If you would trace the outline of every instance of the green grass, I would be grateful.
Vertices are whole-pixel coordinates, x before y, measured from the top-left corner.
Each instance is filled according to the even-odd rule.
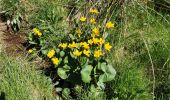
[[[113,81],[109,83],[108,82],[108,86],[106,90],[107,94],[107,98],[110,99],[112,98],[114,100],[113,98],[117,98],[119,100],[151,100],[152,96],[150,92],[150,87],[149,89],[150,83],[150,82],[146,75],[147,73],[146,69],[142,65],[138,64],[138,62],[129,61],[127,60],[128,61],[123,61],[116,66],[117,74],[117,75],[114,81]]]
[[[3,54],[0,54],[0,70],[1,68],[0,77],[0,91],[1,93],[5,93],[5,96],[6,100],[41,100],[45,99],[48,100],[52,100],[54,99],[53,94],[53,86],[50,79],[49,78],[44,76],[41,71],[37,71],[34,69],[36,65],[33,64],[25,59],[19,57],[15,58],[13,57],[9,57]]]
[[[118,31],[115,31],[117,32],[113,34],[113,43],[114,49],[112,59],[114,62],[116,66],[118,66],[117,70],[120,74],[117,76],[115,81],[112,85],[111,87],[115,87],[115,83],[118,90],[117,89],[115,93],[119,93],[120,92],[119,98],[127,94],[127,92],[123,91],[128,91],[128,93],[129,93],[133,93],[133,87],[137,85],[137,88],[134,90],[137,90],[146,85],[147,89],[147,94],[151,94],[150,95],[154,92],[155,98],[157,100],[168,100],[170,97],[170,92],[167,91],[170,89],[169,84],[169,79],[168,79],[170,72],[169,64],[170,54],[170,34],[169,25],[170,19],[166,16],[169,16],[168,13],[164,15],[160,12],[155,11],[153,8],[141,3],[142,2],[135,1],[131,1],[131,3],[125,3],[125,6],[122,7],[124,14],[123,12],[122,22],[118,22]],[[145,80],[149,80],[148,82],[144,81],[139,83],[137,82],[132,85],[127,83],[131,83],[131,79],[135,80],[136,78],[138,81],[138,78]],[[136,65],[135,70],[133,67],[125,65],[125,64],[129,64],[133,66],[134,61],[135,63],[136,61],[135,67]],[[126,82],[127,87],[121,82],[127,81]],[[143,94],[144,93],[139,94],[142,96]],[[140,72],[140,74],[136,73]],[[154,97],[152,94],[152,98]],[[147,99],[145,100],[149,100],[151,99]],[[120,63],[123,62],[124,64]],[[130,76],[129,74],[130,71]],[[144,75],[145,77],[142,76]]]

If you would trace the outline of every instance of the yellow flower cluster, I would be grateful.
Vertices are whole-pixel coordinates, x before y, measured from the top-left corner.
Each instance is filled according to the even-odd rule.
[[[96,27],[92,29],[92,33],[91,36],[93,37],[101,35],[100,34],[99,28]]]
[[[68,47],[66,43],[63,43],[59,44],[58,48],[59,47],[60,47],[64,49],[68,48],[67,47],[71,49],[73,49],[72,55],[73,53],[73,55],[78,57],[82,55],[83,54],[87,56],[88,57],[90,57],[91,52],[91,48],[95,47],[96,48],[95,44],[96,45],[102,46],[103,45],[105,50],[110,51],[112,47],[109,43],[106,43],[105,45],[105,40],[101,38],[93,38],[88,40],[87,41],[89,42],[84,42],[76,43],[73,41],[72,43],[68,44]],[[102,56],[103,54],[101,50],[95,50],[94,53],[94,57],[98,58]],[[54,54],[53,50],[50,50],[48,56],[49,58],[53,56]],[[82,48],[83,50],[81,51],[78,49]]]
[[[100,32],[100,28],[99,26],[93,26],[93,28],[91,30],[91,37],[88,36],[88,39],[86,39],[81,42],[76,43],[74,40],[72,43],[61,43],[57,46],[62,49],[67,49],[67,50],[69,49],[71,53],[72,54],[77,57],[85,55],[85,56],[90,57],[91,55],[96,58],[98,59],[99,58],[104,55],[103,49],[102,49],[103,47],[106,51],[110,51],[112,47],[110,44],[111,43],[105,43],[105,41],[100,33],[101,31]],[[51,59],[51,60],[55,66],[56,65],[59,63],[59,59],[53,56],[55,56],[55,50],[53,49],[49,51],[47,55],[49,59],[50,57]],[[107,29],[114,28],[114,23],[113,23],[110,21],[108,21],[105,26]],[[76,28],[75,33],[80,38],[83,33],[81,28]],[[97,14],[99,13],[97,9],[93,8],[92,8],[88,11],[93,14]],[[94,15],[91,19],[90,17],[89,23],[93,24],[94,25],[97,23],[95,17],[94,19]],[[80,20],[81,22],[85,22],[87,19],[86,17],[82,16],[81,15]],[[41,36],[40,32],[35,27],[34,32],[39,36]],[[87,36],[83,37],[86,38],[86,37]],[[31,49],[30,52],[32,52]]]
[[[34,27],[33,32],[40,37],[42,36],[42,33],[40,32],[41,31],[36,28],[35,29]]]
[[[101,38],[93,38],[92,40],[94,44],[98,44],[101,45],[105,43],[105,42],[106,41]]]
[[[55,56],[55,51],[56,50],[52,49],[48,51],[50,52],[47,53],[47,57],[50,58],[51,58],[51,60],[54,65],[58,65],[59,61],[59,59],[53,56]]]

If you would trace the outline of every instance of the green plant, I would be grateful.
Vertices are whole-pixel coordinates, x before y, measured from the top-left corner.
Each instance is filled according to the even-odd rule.
[[[145,100],[151,100],[152,96],[149,92],[150,92],[150,89],[148,88],[150,84],[148,79],[147,78],[144,67],[135,62],[132,63],[131,61],[124,61],[121,63],[119,63],[116,69],[117,69],[117,76],[114,81],[110,82],[107,86],[108,86],[106,90],[107,95],[107,99],[126,100],[138,100],[142,99]]]
[[[22,16],[21,13],[24,13],[25,8],[23,7],[22,6],[22,2],[21,2],[18,0],[3,0],[0,2],[4,5],[2,5],[2,10],[6,11],[5,12],[5,15],[7,20],[7,24],[9,28],[10,26],[14,32],[18,32],[19,31],[21,27],[21,23],[23,18],[23,14]]]
[[[5,98],[8,100],[15,100],[13,99],[21,100],[22,99],[26,100],[35,99],[39,100],[46,99],[55,100],[53,94],[53,85],[50,79],[42,74],[42,71],[38,71],[34,69],[36,65],[26,59],[22,57],[10,57],[5,54],[2,54],[1,52],[0,61],[1,65],[0,66],[1,71],[0,74],[0,96],[3,92],[5,95],[4,99]]]
[[[54,32],[50,29],[42,27],[42,25],[45,26],[44,24],[40,23],[40,25],[38,25],[39,29],[34,27],[33,32],[30,32],[28,37],[29,41],[33,46],[35,48],[39,51],[42,57],[48,57],[48,60],[51,60],[51,62],[56,69],[57,69],[57,73],[59,77],[67,82],[69,82],[74,85],[79,84],[85,83],[88,84],[93,84],[99,87],[101,88],[99,89],[104,89],[105,87],[104,83],[105,83],[114,79],[116,72],[113,67],[111,62],[107,57],[108,52],[110,52],[112,47],[109,42],[108,39],[109,38],[111,33],[108,33],[112,27],[113,29],[115,24],[110,21],[109,20],[105,23],[101,21],[98,22],[96,18],[97,18],[99,13],[97,9],[93,8],[89,8],[89,16],[88,14],[85,18],[85,15],[81,15],[80,19],[73,21],[75,22],[72,28],[69,32],[70,33],[63,33],[65,37],[61,37],[59,33],[55,34],[55,32],[56,28],[53,28]],[[55,24],[51,23],[46,26],[55,26]],[[56,16],[51,19],[48,19],[52,22],[54,22],[53,18],[56,19]],[[99,26],[104,23],[104,26]],[[60,38],[55,37],[59,35]],[[45,24],[47,19],[44,20]],[[59,20],[56,21],[59,22]],[[48,40],[53,40],[51,41]]]

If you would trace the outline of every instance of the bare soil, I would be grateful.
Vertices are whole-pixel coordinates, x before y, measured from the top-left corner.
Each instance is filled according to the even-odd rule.
[[[17,34],[11,31],[12,30],[7,30],[7,28],[6,21],[2,20],[4,19],[2,15],[0,15],[0,52],[4,51],[8,53],[6,54],[14,54],[23,53],[25,51],[24,48],[23,43],[27,42],[26,41],[26,35],[23,33],[17,33]]]

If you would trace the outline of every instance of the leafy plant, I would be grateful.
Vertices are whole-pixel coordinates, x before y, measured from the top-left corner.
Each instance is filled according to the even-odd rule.
[[[54,25],[45,21],[42,23],[48,23],[47,25],[41,23],[39,27],[39,29],[34,27],[33,32],[30,32],[28,37],[29,41],[30,44],[39,51],[42,57],[48,57],[48,58],[53,66],[57,69],[57,73],[60,78],[60,79],[65,80],[65,81],[75,85],[78,84],[88,84],[92,85],[93,84],[101,89],[105,89],[105,85],[104,83],[108,82],[114,79],[116,72],[112,65],[112,64],[107,57],[107,53],[109,53],[110,52],[112,47],[108,41],[108,37],[109,37],[111,33],[106,32],[108,31],[113,28],[114,28],[114,23],[108,20],[107,23],[105,23],[104,27],[101,27],[102,22],[97,22],[97,18],[99,13],[97,9],[95,8],[90,8],[89,11],[89,15],[85,17],[85,15],[80,15],[82,16],[78,19],[73,22],[75,22],[72,28],[69,32],[70,33],[62,33],[65,34],[62,38],[60,33],[55,33],[56,28],[55,27],[51,29],[51,28],[47,26],[54,26],[55,24]],[[60,20],[55,17],[56,18],[54,18],[56,22],[60,21]],[[53,18],[49,20],[53,22]],[[42,27],[43,24],[46,28]]]
[[[7,21],[7,26],[13,28],[11,29],[15,32],[18,32],[19,31],[21,27],[21,24],[23,17],[24,16],[20,13],[23,13],[25,8],[23,7],[22,6],[22,2],[21,2],[18,0],[2,0],[1,2],[4,4],[2,8],[5,12],[5,14]]]

